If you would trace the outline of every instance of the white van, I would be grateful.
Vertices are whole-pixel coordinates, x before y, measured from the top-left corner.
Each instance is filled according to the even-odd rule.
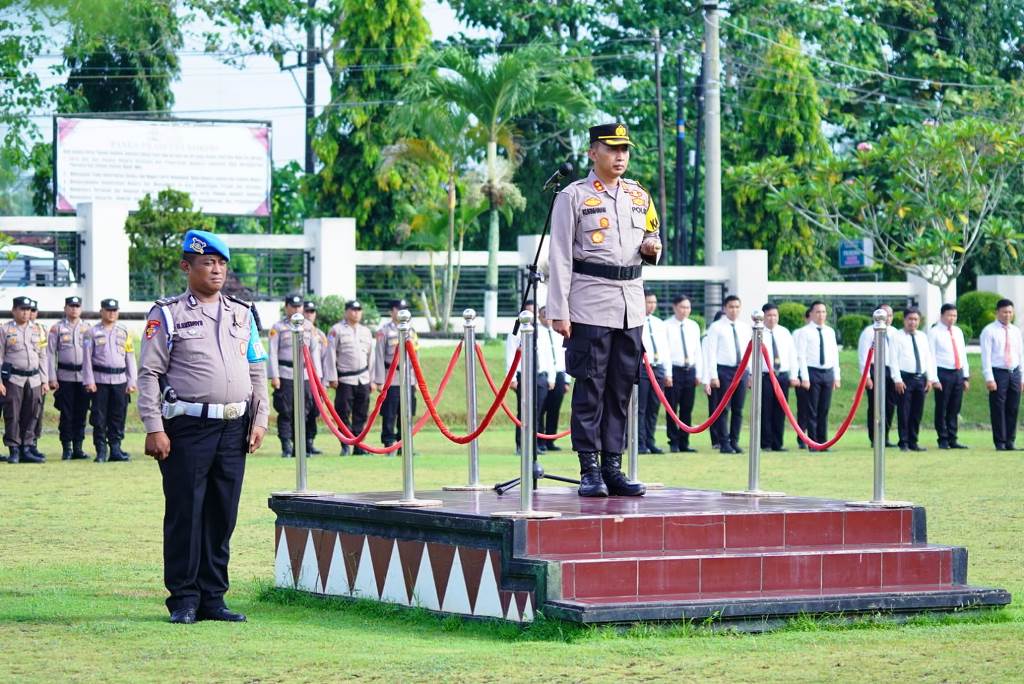
[[[61,286],[78,283],[67,259],[55,259],[53,252],[33,246],[23,245],[6,245],[0,249],[0,286]]]

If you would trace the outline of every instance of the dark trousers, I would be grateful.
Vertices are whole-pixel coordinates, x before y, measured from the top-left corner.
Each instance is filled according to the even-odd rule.
[[[6,446],[17,446],[33,444],[37,422],[41,417],[38,412],[40,406],[41,386],[31,387],[28,382],[20,386],[5,380],[6,395],[3,407],[3,414],[5,423],[4,442]]]
[[[311,401],[307,409],[305,420],[305,435],[307,442],[311,442],[317,434],[317,425],[320,412],[315,401]],[[310,390],[310,399],[312,399],[312,390]]]
[[[1021,369],[1019,367],[1011,371],[1007,369],[993,368],[993,374],[997,389],[989,392],[990,417],[992,426],[993,438],[996,447],[1009,447],[1014,445],[1018,415],[1021,398]]]
[[[797,403],[797,423],[803,432],[813,439],[813,435],[809,431],[810,416],[809,402],[810,390],[799,386],[795,390]],[[798,447],[804,448],[804,441],[798,441]]]
[[[833,390],[834,372],[830,369],[826,370],[815,368],[808,368],[810,384],[807,397],[808,423],[806,430],[813,440],[820,443],[828,440],[828,418]]]
[[[957,442],[958,428],[958,421],[964,389],[964,380],[962,370],[943,368],[938,368],[937,371],[941,389],[936,388],[934,392],[935,402],[935,427],[939,445],[949,445]]]
[[[118,444],[123,440],[129,396],[126,392],[126,383],[114,384],[98,384],[91,406],[90,423],[93,428],[93,442],[98,446],[104,444]]]
[[[280,439],[294,441],[294,426],[293,395],[294,383],[292,379],[280,379],[280,387],[274,390],[272,399],[274,408],[277,413],[277,431]],[[305,398],[304,407],[306,424],[308,428],[308,417],[316,410],[311,391],[307,384],[305,388]]]
[[[382,422],[381,438],[384,445],[388,446],[400,440],[401,423],[400,408],[400,386],[394,383],[387,391],[387,395],[381,410]],[[411,405],[412,415],[416,414],[416,395],[414,386],[411,396]]]
[[[164,582],[170,595],[166,602],[169,611],[190,608],[216,609],[224,606],[223,596],[228,589],[229,540],[235,526],[247,452],[246,418],[229,421],[180,416],[163,423],[170,442],[170,457],[159,462],[165,499],[164,534]]]
[[[82,382],[60,381],[54,396],[54,404],[59,413],[59,435],[61,443],[84,441],[86,421],[91,402],[91,394],[86,392]]]
[[[541,432],[543,424],[543,406],[545,402],[549,391],[547,377],[547,373],[541,373],[537,375],[534,393],[534,410],[535,424],[534,428],[536,432]],[[520,389],[522,381],[521,373],[517,373],[517,389],[515,390],[516,400],[516,410],[517,418],[522,419],[522,413],[520,395]],[[515,429],[515,440],[517,449],[521,449],[522,429]],[[539,439],[537,443],[541,443]]]
[[[565,341],[567,373],[575,379],[571,403],[572,413],[570,422],[573,450],[584,453],[603,451],[610,454],[624,453],[627,413],[633,387],[638,377],[642,348],[640,327],[621,329],[577,323],[572,323],[572,336]]]
[[[548,390],[542,408],[543,419],[541,423],[545,434],[556,434],[558,430],[561,408],[567,389],[566,374],[560,371],[556,375],[554,389]],[[546,445],[554,444],[554,440],[541,440]]]
[[[370,396],[370,384],[351,385],[339,383],[335,395],[334,404],[335,410],[343,422],[357,435],[361,433],[365,426],[368,415],[368,411]],[[356,451],[361,452],[357,446]]]
[[[918,445],[919,430],[925,404],[927,377],[923,374],[902,373],[902,380],[905,386],[904,394],[900,395],[897,409],[899,441],[899,447],[913,447]]]
[[[729,446],[737,448],[740,434],[742,429],[743,407],[747,391],[745,380],[741,380],[730,402],[729,406],[712,426],[712,442],[722,448]],[[717,410],[728,388],[733,381],[738,367],[718,365],[717,370],[720,387],[712,389],[711,400],[711,411]]]
[[[766,372],[762,381],[761,428],[761,436],[760,440],[761,448],[777,450],[783,447],[785,420],[785,414],[775,395],[773,386]],[[777,372],[776,376],[787,400],[789,395],[789,372]]]
[[[692,424],[693,409],[698,381],[694,367],[672,366],[672,387],[666,389],[666,398],[680,420],[688,425]],[[671,451],[680,451],[689,447],[689,434],[679,428],[672,419],[668,417],[666,425],[667,437]],[[653,400],[657,402],[656,395]]]
[[[896,412],[896,408],[899,398],[895,390],[895,385],[893,381],[888,367],[886,367],[885,380],[885,434],[883,437],[884,442],[888,442],[888,433],[891,428],[892,422]],[[874,388],[867,389],[867,424],[869,439],[872,445],[874,444],[875,412],[874,414]]]
[[[653,390],[652,385],[645,369],[641,369],[637,387],[638,395],[638,450],[647,451],[656,446],[655,436],[660,405],[656,394]],[[662,366],[652,366],[657,381],[663,388],[665,375]],[[665,392],[671,392],[671,388],[667,388]]]

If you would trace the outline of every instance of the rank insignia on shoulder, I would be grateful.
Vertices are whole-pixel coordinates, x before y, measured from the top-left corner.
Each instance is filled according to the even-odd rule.
[[[149,319],[147,323],[145,330],[144,335],[147,340],[151,339],[158,331],[161,326],[161,322],[157,320]]]
[[[591,197],[592,198],[587,198],[584,202],[585,205],[589,207],[594,207],[599,206],[603,203],[599,198]]]
[[[595,180],[593,183],[593,187],[596,191],[600,192],[604,192],[605,188],[603,184],[600,180]]]

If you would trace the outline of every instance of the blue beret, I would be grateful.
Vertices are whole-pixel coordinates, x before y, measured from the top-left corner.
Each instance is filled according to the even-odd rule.
[[[216,254],[221,256],[226,260],[230,260],[230,250],[223,240],[211,232],[200,230],[189,230],[185,235],[183,242],[183,254],[198,254],[203,255]]]

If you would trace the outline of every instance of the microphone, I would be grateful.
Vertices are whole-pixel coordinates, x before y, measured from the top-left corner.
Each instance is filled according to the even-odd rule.
[[[542,188],[542,192],[547,190],[555,186],[561,178],[569,175],[573,172],[574,168],[571,162],[567,161],[559,166],[556,170],[547,180]]]

